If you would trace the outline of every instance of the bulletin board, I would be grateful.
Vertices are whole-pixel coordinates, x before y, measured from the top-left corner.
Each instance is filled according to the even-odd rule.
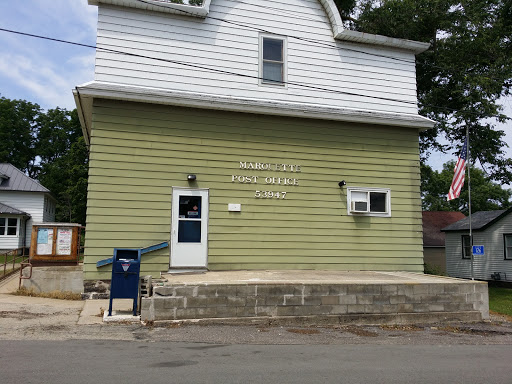
[[[73,223],[50,223],[46,224],[35,224],[32,228],[32,232],[30,252],[30,259],[31,263],[45,263],[74,264],[78,264],[79,252],[79,241],[81,225]]]

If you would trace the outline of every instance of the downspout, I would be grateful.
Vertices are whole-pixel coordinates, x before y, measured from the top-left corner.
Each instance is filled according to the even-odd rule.
[[[23,246],[25,249],[26,245],[26,238],[28,231],[27,233],[27,228],[28,220],[29,222],[28,216],[26,216],[24,217],[25,223],[24,227],[25,227],[24,231],[23,242]]]

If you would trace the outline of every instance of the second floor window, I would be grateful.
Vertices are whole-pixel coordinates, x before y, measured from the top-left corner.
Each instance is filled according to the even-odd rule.
[[[260,54],[261,58],[261,67],[260,76],[262,84],[284,85],[285,81],[286,73],[285,59],[286,41],[285,39],[276,37],[261,36],[261,50]]]

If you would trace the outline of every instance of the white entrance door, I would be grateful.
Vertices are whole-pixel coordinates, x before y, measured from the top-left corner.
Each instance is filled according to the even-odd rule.
[[[208,190],[174,188],[172,196],[172,222],[170,268],[177,268],[190,267],[195,268],[207,268],[207,241],[208,219]]]

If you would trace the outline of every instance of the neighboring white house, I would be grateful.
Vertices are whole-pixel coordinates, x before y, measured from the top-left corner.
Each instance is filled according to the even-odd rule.
[[[473,245],[484,245],[484,254],[473,255],[473,268],[474,278],[480,280],[493,280],[512,281],[512,214],[512,207],[506,210],[488,211],[481,211],[472,214],[472,222]],[[447,272],[450,277],[471,278],[471,258],[472,248],[469,233],[469,219],[468,217],[441,229],[446,235],[446,256]]]
[[[0,163],[0,250],[7,250],[19,248],[25,246],[30,246],[31,232],[31,227],[34,222],[51,222],[55,220],[55,200],[48,189],[44,187],[36,181],[27,176],[21,171],[12,165],[7,163]]]

